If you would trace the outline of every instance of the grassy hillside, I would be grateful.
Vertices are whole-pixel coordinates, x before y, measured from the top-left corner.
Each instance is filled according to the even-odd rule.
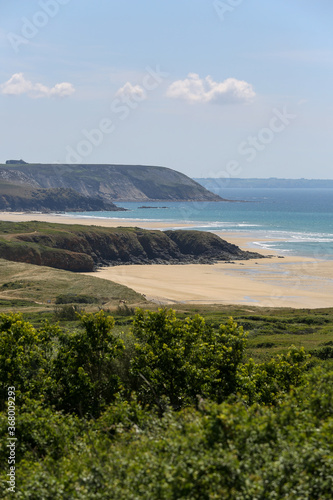
[[[93,226],[86,226],[35,222],[22,223],[0,222],[0,257],[9,260],[47,266],[62,269],[82,272],[94,270],[96,266],[102,265],[169,263],[209,263],[219,260],[227,261],[263,257],[257,253],[244,251],[209,232],[195,231],[170,231],[146,230],[138,228],[104,228]]]
[[[212,193],[185,175],[168,168],[162,167],[136,165],[69,165],[47,164],[19,164],[9,165],[0,165],[0,179],[16,179],[23,183],[29,183],[42,188],[70,188],[86,196],[97,197],[109,201],[153,201],[157,200],[174,201],[221,201],[220,197]]]
[[[128,305],[139,305],[147,303],[143,296],[124,286],[111,281],[89,276],[80,275],[65,271],[42,266],[37,266],[24,263],[10,262],[6,260],[0,259],[0,309],[5,310],[23,310],[33,308],[34,310],[43,309],[54,306],[57,297],[65,295],[78,296],[87,295],[95,299],[95,310],[102,306],[106,308],[118,306],[120,300],[124,300]],[[71,301],[75,303],[75,297]]]

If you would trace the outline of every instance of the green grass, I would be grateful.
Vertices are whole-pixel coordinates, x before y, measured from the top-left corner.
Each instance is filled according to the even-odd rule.
[[[4,221],[0,221],[0,234],[14,234],[27,233],[40,232],[44,234],[59,235],[63,234],[63,232],[68,233],[74,233],[78,232],[83,233],[91,233],[93,227],[95,232],[107,234],[112,233],[136,233],[139,228],[133,227],[124,227],[120,226],[116,227],[105,227],[93,225],[89,225],[71,224],[72,225],[58,223],[38,221],[16,222]],[[150,231],[140,228],[140,231],[149,233],[154,232],[160,233],[160,231]]]
[[[114,308],[118,306],[120,300],[125,300],[128,304],[135,305],[144,305],[146,302],[143,296],[124,286],[110,281],[86,275],[82,275],[52,268],[8,261],[0,259],[0,300],[5,301],[2,306],[0,302],[1,310],[10,308],[15,304],[15,300],[26,301],[34,307],[39,306],[41,310],[52,306],[53,307],[58,296],[68,294],[77,295],[88,294],[96,299],[97,303],[94,307],[97,309],[101,306],[108,308]]]
[[[231,316],[248,332],[248,340],[247,355],[258,361],[262,361],[275,355],[285,352],[291,345],[302,346],[309,352],[322,346],[328,342],[333,341],[333,308],[321,309],[306,309],[268,308],[232,306],[205,306],[201,305],[195,307],[177,306],[178,314],[183,317],[187,315],[200,314],[215,327]]]
[[[37,307],[39,306],[35,302],[31,301],[16,299],[11,299],[13,300],[7,299],[0,299],[0,308],[7,308],[14,309],[12,308],[18,309],[16,308],[31,307]]]

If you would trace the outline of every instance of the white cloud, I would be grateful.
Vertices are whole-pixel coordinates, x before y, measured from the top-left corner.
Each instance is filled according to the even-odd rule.
[[[126,84],[117,91],[115,95],[123,99],[129,98],[133,98],[135,100],[140,101],[145,99],[146,97],[146,93],[144,89],[139,85],[137,85],[133,86],[130,82],[127,82]]]
[[[0,86],[0,93],[7,95],[19,95],[26,94],[30,97],[34,98],[55,97],[65,97],[73,94],[75,90],[72,84],[68,82],[57,83],[55,86],[51,88],[39,83],[33,83],[24,77],[23,73],[16,73],[11,76],[11,78]]]
[[[167,97],[183,99],[192,103],[215,103],[219,104],[240,103],[247,103],[252,101],[256,95],[251,84],[234,78],[229,78],[221,82],[216,82],[209,76],[205,77],[204,79],[200,78],[198,74],[194,73],[189,73],[186,79],[173,82],[169,87],[166,93]]]

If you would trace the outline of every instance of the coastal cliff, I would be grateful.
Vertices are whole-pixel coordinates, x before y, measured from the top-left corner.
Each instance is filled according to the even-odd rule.
[[[29,185],[22,185],[0,181],[0,210],[5,211],[28,211],[49,212],[66,211],[71,212],[82,211],[124,211],[125,209],[118,207],[112,202],[97,198],[85,196],[69,188],[52,188],[48,189],[34,188]]]
[[[137,165],[116,165],[84,164],[80,165],[66,164],[30,164],[20,161],[14,161],[14,163],[0,164],[0,180],[16,184],[38,188],[48,189],[61,188],[71,189],[84,196],[97,198],[106,202],[133,201],[222,201],[221,197],[209,191],[199,184],[185,175],[169,168],[153,166]]]
[[[9,260],[53,267],[78,272],[89,272],[94,270],[99,266],[106,266],[130,264],[171,264],[212,263],[218,261],[244,260],[263,257],[258,253],[244,251],[209,232],[180,230],[170,231],[147,230],[139,228],[105,228],[93,226],[68,225],[33,221],[26,223],[20,223],[0,222],[0,257]]]

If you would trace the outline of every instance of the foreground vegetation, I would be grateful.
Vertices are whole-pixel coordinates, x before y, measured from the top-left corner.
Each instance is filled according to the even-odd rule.
[[[4,499],[12,496],[6,491],[7,457],[7,387],[15,386],[17,414],[16,497],[24,499],[207,499],[274,499],[303,500],[330,499],[333,486],[333,369],[330,349],[326,350],[326,360],[315,351],[312,356],[302,347],[290,347],[280,354],[256,360],[250,359],[247,347],[250,336],[231,318],[218,322],[227,312],[206,311],[206,317],[165,310],[145,311],[138,309],[133,319],[119,315],[116,319],[103,311],[81,314],[79,321],[61,328],[56,324],[45,323],[36,327],[17,314],[0,314],[0,379],[1,401],[0,428],[3,445],[1,449],[2,480],[0,493]],[[298,335],[307,317],[314,330],[320,326],[326,328],[326,348],[331,345],[330,313],[308,314],[299,312],[292,334]],[[267,334],[279,325],[290,329],[283,314],[248,314],[251,328],[257,323]],[[235,316],[245,313],[234,308]]]

